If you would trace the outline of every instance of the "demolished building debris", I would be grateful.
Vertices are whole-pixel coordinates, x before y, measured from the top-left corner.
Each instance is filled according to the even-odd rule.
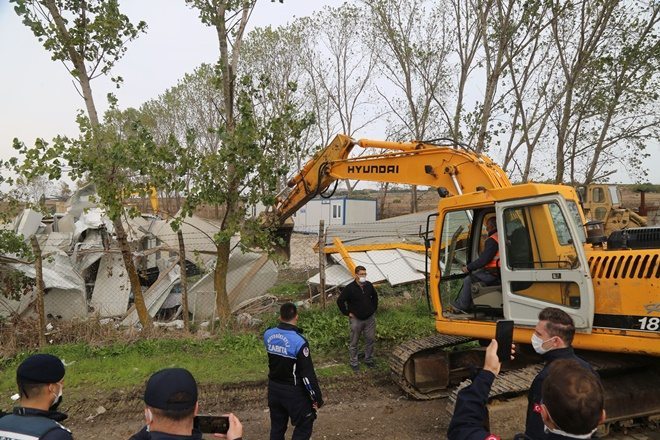
[[[43,275],[45,287],[44,306],[46,315],[53,318],[69,319],[96,316],[101,319],[118,318],[123,325],[134,325],[138,322],[128,275],[113,235],[114,229],[112,223],[95,203],[96,192],[93,185],[88,185],[75,192],[68,202],[67,212],[56,214],[47,225],[41,213],[26,209],[18,215],[12,225],[4,225],[27,238],[35,234],[40,245],[43,258]],[[152,215],[123,220],[133,251],[149,313],[153,317],[162,309],[181,309],[180,267],[178,263],[178,238],[171,222]],[[192,215],[180,225],[187,252],[186,271],[189,278],[189,308],[195,320],[209,319],[215,316],[215,290],[213,286],[216,247],[212,237],[220,230],[219,224]],[[232,244],[227,281],[227,289],[232,310],[265,294],[277,282],[278,266],[265,255],[253,252],[243,253],[236,244],[237,238]],[[35,293],[31,291],[16,300],[0,294],[0,316],[33,314]],[[34,265],[5,259],[1,269],[19,271],[29,278],[36,278]]]
[[[371,283],[387,282],[394,286],[425,280],[425,269],[431,263],[424,253],[424,238],[420,232],[426,231],[427,218],[434,212],[423,212],[377,221],[369,224],[333,225],[326,230],[325,252],[335,264],[327,266],[325,274],[325,282],[327,287],[343,286],[353,281],[353,275],[349,267],[360,265],[366,268]],[[308,279],[309,284],[318,285],[320,281],[319,273]]]

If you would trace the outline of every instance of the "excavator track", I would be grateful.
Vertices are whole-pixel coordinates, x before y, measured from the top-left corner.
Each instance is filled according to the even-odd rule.
[[[448,396],[448,387],[460,372],[465,370],[465,362],[456,362],[455,368],[452,368],[448,349],[475,340],[469,337],[439,334],[428,337],[409,341],[396,347],[390,354],[389,363],[392,378],[404,392],[413,398],[419,400],[430,400]]]

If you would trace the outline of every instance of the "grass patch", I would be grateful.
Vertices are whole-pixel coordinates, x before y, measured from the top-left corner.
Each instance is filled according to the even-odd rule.
[[[113,343],[106,345],[97,345],[86,343],[75,343],[50,346],[42,351],[59,356],[68,365],[65,380],[72,397],[94,391],[105,391],[122,388],[141,387],[153,372],[165,367],[181,367],[189,369],[200,383],[232,383],[267,379],[267,356],[263,347],[262,332],[268,327],[277,324],[277,314],[272,312],[262,316],[264,324],[258,329],[230,334],[222,334],[209,339],[184,338],[139,340],[129,343]],[[315,307],[309,310],[300,309],[300,324],[310,344],[318,375],[322,377],[332,377],[350,373],[346,363],[349,328],[347,318],[339,313],[335,305],[330,303],[325,311]],[[383,297],[378,314],[376,355],[380,358],[379,367],[386,368],[385,360],[387,348],[393,344],[434,333],[433,323],[424,300],[411,300],[401,303],[401,299],[396,297]],[[17,365],[31,353],[23,352],[11,358],[4,358],[0,363],[0,392],[4,397],[15,393],[15,372]],[[6,400],[3,409],[7,409],[11,404]]]
[[[301,296],[307,296],[308,292],[308,287],[305,281],[286,281],[277,284],[268,290],[268,294],[269,293],[278,297],[279,298],[297,298]]]

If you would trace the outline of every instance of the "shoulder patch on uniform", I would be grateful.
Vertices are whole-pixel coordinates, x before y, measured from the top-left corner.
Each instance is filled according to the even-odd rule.
[[[303,354],[305,357],[309,357],[309,349],[308,347],[304,347],[303,350]]]

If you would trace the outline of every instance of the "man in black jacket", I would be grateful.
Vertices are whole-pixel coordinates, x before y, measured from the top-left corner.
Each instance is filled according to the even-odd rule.
[[[605,420],[604,395],[602,386],[594,374],[580,365],[576,360],[564,359],[555,362],[550,368],[542,388],[543,400],[539,407],[539,413],[547,433],[545,438],[552,440],[582,438],[589,438],[596,430],[598,424]],[[501,438],[487,429],[487,410],[486,406],[491,387],[501,367],[497,354],[497,343],[494,339],[487,349],[483,368],[476,376],[470,385],[459,392],[456,404],[448,432],[448,440],[498,440]],[[519,440],[538,440],[538,438],[519,433],[514,439]]]
[[[62,399],[63,383],[65,369],[61,360],[55,356],[48,354],[35,354],[25,359],[17,369],[16,378],[19,391],[21,406],[14,408],[13,414],[6,415],[0,419],[0,439],[69,440],[73,438],[70,431],[59,423],[66,419],[67,415],[56,410]]]
[[[295,427],[293,433],[292,440],[308,440],[311,436],[316,412],[324,403],[322,395],[315,372],[307,340],[302,335],[302,331],[297,325],[298,319],[297,308],[293,303],[284,303],[280,309],[280,322],[277,327],[268,329],[264,334],[264,344],[267,351],[269,364],[268,401],[271,423],[270,440],[283,440],[288,426],[289,418]]]
[[[575,332],[575,327],[572,318],[565,312],[557,308],[549,307],[542,310],[539,314],[539,321],[536,326],[531,342],[535,351],[542,356],[545,362],[545,366],[538,374],[533,381],[528,394],[528,403],[525,434],[529,437],[538,440],[542,440],[548,438],[544,432],[544,424],[540,414],[542,390],[544,381],[548,375],[551,365],[556,361],[562,359],[572,359],[594,374],[589,364],[575,354],[571,346]]]
[[[360,335],[364,333],[365,343],[365,363],[370,369],[374,367],[373,353],[376,331],[376,322],[375,315],[378,305],[378,296],[373,284],[366,280],[367,275],[366,268],[362,266],[355,266],[355,280],[344,288],[337,300],[337,304],[342,314],[349,317],[350,328],[349,361],[350,365],[354,372],[359,371],[358,356],[358,346]]]
[[[145,425],[141,431],[131,436],[129,440],[202,440],[202,434],[195,426],[195,417],[198,412],[198,394],[197,383],[190,372],[182,368],[167,368],[154,373],[149,379],[146,386],[144,396],[145,410],[144,408]],[[236,416],[232,414],[227,414],[229,421],[229,429],[226,434],[214,434],[215,436],[232,440],[240,440],[242,435],[242,425]]]

